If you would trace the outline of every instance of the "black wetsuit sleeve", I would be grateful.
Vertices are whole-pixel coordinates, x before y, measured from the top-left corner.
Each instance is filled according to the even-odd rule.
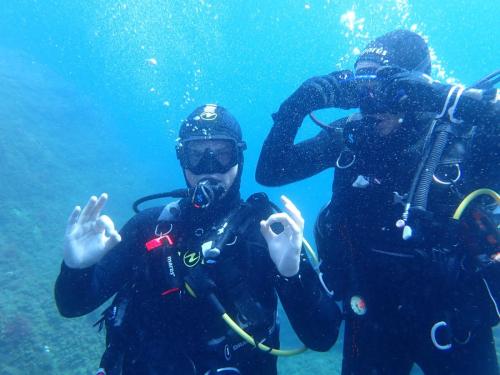
[[[144,246],[142,229],[147,222],[154,222],[158,216],[158,211],[149,210],[132,218],[120,231],[122,241],[113,248],[95,265],[85,269],[72,269],[62,263],[60,272],[55,285],[55,298],[57,307],[61,315],[68,317],[74,317],[84,315],[94,310],[113,295],[132,277],[134,268],[139,263]]]
[[[500,112],[500,89],[477,90],[471,89],[465,91],[460,100],[456,113],[456,117],[463,120],[468,123],[479,124],[484,128],[494,131],[494,128],[499,126]]]
[[[274,124],[263,145],[257,167],[256,174],[256,180],[260,183],[267,186],[279,186],[301,180],[314,175],[334,165],[334,163],[343,147],[342,135],[334,131],[322,130],[314,137],[299,143],[293,144],[302,120],[295,116],[285,117],[273,114]],[[332,126],[339,126],[346,120],[342,119],[335,122]]]
[[[338,306],[333,299],[327,293],[320,283],[318,276],[307,259],[304,256],[301,261],[299,274],[290,278],[286,278],[279,275],[276,276],[276,288],[281,301],[291,324],[301,341],[309,348],[316,351],[326,351],[330,349],[336,341],[338,336],[339,328],[342,318],[341,312]]]

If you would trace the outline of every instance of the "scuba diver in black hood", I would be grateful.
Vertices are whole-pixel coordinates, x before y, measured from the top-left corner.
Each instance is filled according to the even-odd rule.
[[[182,124],[177,145],[177,155],[183,169],[188,188],[158,195],[182,198],[163,207],[145,209],[132,218],[118,234],[109,216],[100,215],[108,195],[91,198],[83,210],[76,206],[69,220],[65,239],[64,260],[55,288],[56,305],[63,316],[72,317],[87,314],[116,294],[112,303],[104,312],[100,323],[106,327],[106,349],[97,374],[104,375],[235,374],[276,374],[276,356],[297,354],[306,349],[279,350],[278,295],[297,334],[309,349],[327,351],[336,340],[341,313],[338,307],[323,288],[315,271],[301,253],[304,222],[299,211],[286,197],[282,197],[286,212],[274,213],[270,202],[263,193],[254,194],[244,203],[239,192],[245,145],[238,122],[225,108],[215,105],[206,105],[196,109]],[[135,202],[134,209],[138,210],[138,205],[150,197]]]
[[[498,71],[469,88],[439,83],[430,78],[431,60],[426,42],[418,34],[405,30],[396,30],[374,40],[362,51],[355,65],[355,72],[341,71],[307,80],[284,102],[273,116],[274,124],[263,146],[256,174],[258,182],[272,187],[304,179],[328,168],[335,168],[331,200],[318,217],[315,233],[321,264],[322,279],[336,299],[343,302],[345,321],[343,375],[391,375],[408,374],[415,363],[427,374],[499,375],[492,330],[499,320],[500,284],[498,213],[500,179],[499,128],[500,94],[495,87],[500,75]],[[312,111],[327,107],[360,108],[360,112],[328,124],[321,122]],[[299,128],[307,114],[323,129],[313,138],[293,144]]]

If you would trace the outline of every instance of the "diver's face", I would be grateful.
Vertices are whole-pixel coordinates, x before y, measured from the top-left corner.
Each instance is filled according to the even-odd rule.
[[[237,164],[231,168],[228,172],[221,174],[222,173],[202,174],[196,175],[188,169],[185,169],[185,174],[189,187],[193,187],[197,185],[199,181],[203,180],[208,178],[213,179],[223,184],[226,190],[227,191],[231,187],[235,180],[238,173],[239,164]]]
[[[227,192],[235,180],[238,173],[239,166],[237,163],[238,158],[236,146],[234,142],[229,140],[197,140],[186,143],[184,170],[189,187],[195,187],[201,180],[209,178],[213,179],[223,184]]]

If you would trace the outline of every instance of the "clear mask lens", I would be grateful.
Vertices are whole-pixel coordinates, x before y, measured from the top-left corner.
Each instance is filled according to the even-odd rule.
[[[187,142],[184,148],[182,158],[181,160],[184,168],[189,169],[193,174],[225,173],[238,163],[238,152],[235,142],[228,140],[218,140],[216,145],[204,147],[203,144],[197,144],[196,141]]]

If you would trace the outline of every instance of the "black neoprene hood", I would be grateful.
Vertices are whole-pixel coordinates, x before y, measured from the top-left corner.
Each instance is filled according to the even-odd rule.
[[[179,142],[193,140],[197,140],[201,139],[205,140],[214,139],[230,139],[243,146],[241,127],[235,117],[231,115],[229,111],[223,107],[213,104],[206,104],[195,109],[183,122],[179,131]]]
[[[429,49],[425,40],[418,34],[409,30],[399,29],[383,35],[370,42],[361,53],[356,62],[355,66],[362,61],[372,61],[384,66],[396,66],[411,71],[419,71],[430,75],[431,68],[431,61]]]

